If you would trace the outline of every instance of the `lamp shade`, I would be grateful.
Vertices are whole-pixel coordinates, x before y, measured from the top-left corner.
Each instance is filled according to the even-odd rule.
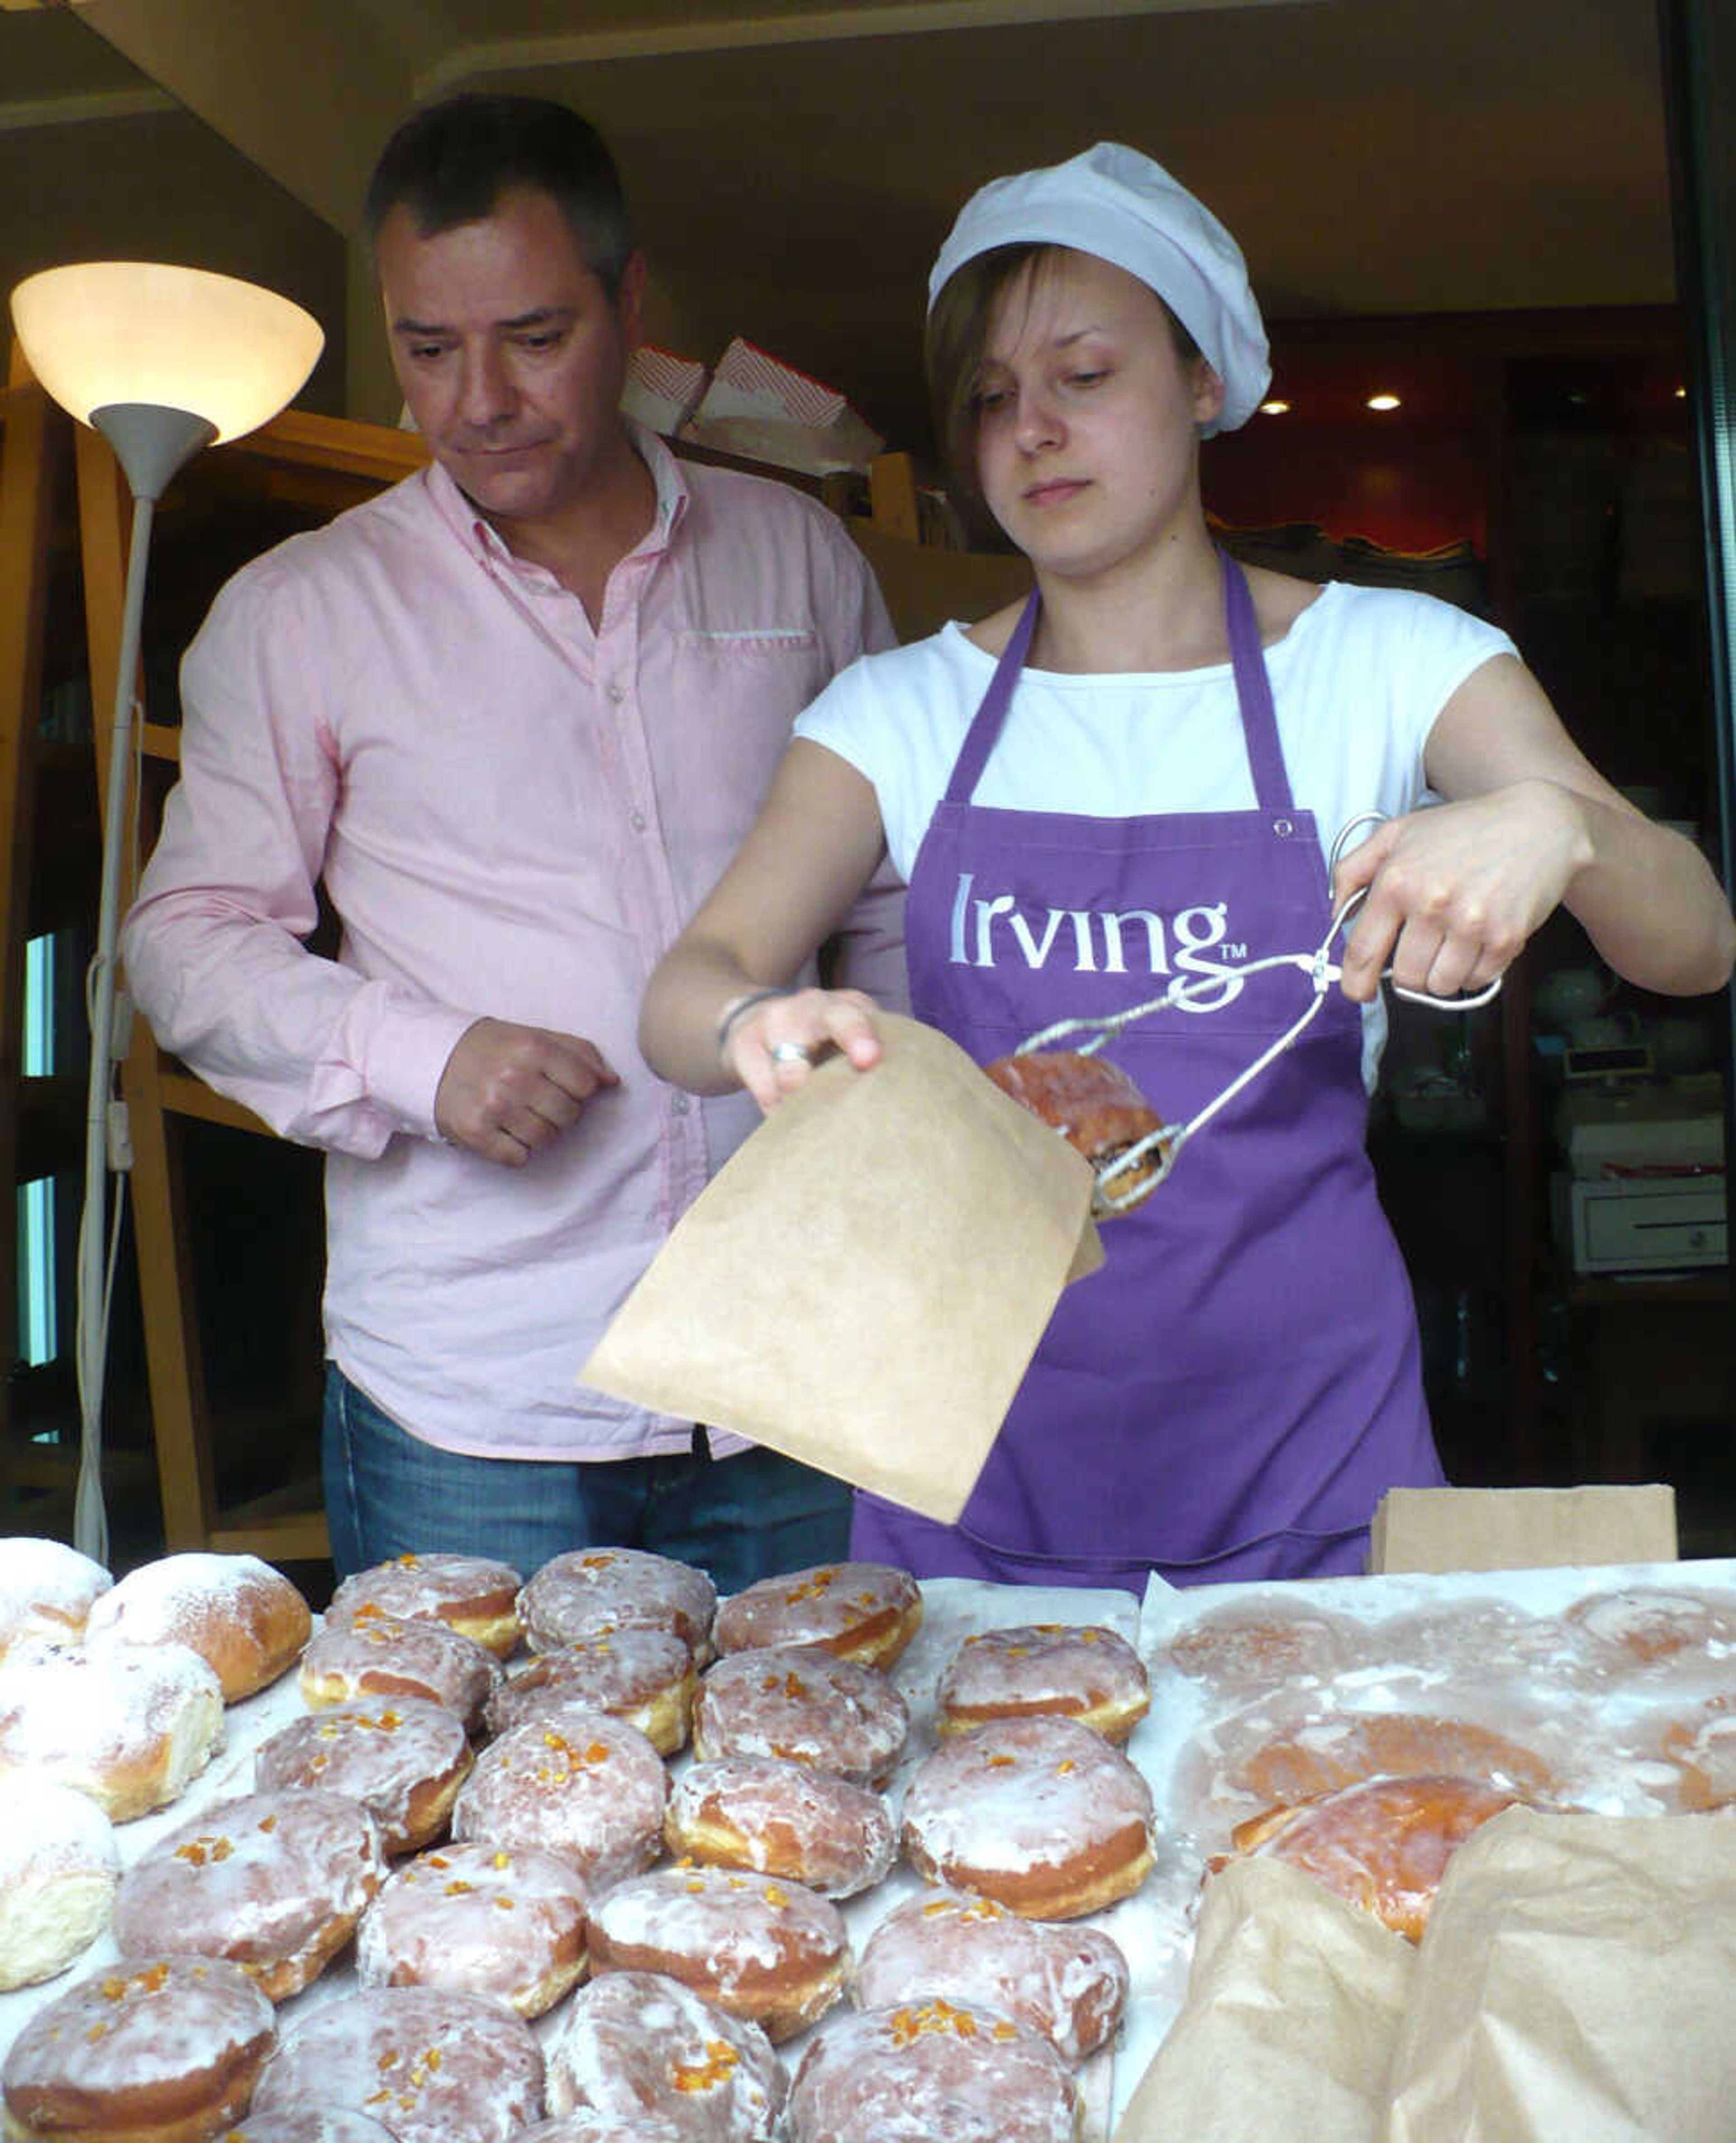
[[[310,314],[290,299],[245,281],[201,270],[161,264],[105,260],[52,268],[28,277],[12,290],[11,308],[16,332],[29,365],[47,393],[77,418],[89,423],[93,411],[117,405],[151,405],[187,412],[212,426],[216,443],[241,436],[266,422],[286,405],[305,383],[324,345],[324,331]]]

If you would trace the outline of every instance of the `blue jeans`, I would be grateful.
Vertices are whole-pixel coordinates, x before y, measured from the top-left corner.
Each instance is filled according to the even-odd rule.
[[[325,1496],[335,1571],[340,1578],[404,1552],[456,1552],[494,1557],[528,1576],[553,1556],[578,1547],[607,1546],[643,1548],[707,1569],[721,1595],[736,1591],[761,1577],[843,1559],[847,1553],[851,1493],[845,1483],[760,1446],[716,1460],[697,1430],[691,1452],[594,1462],[480,1458],[444,1451],[412,1437],[328,1363],[322,1453]]]

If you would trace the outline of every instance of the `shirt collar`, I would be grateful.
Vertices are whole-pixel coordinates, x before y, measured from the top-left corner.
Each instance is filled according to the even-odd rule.
[[[545,569],[518,558],[468,498],[443,464],[432,459],[423,474],[428,494],[439,515],[464,547],[482,563],[504,566],[520,573],[541,574]],[[659,435],[632,418],[622,416],[632,443],[652,476],[656,495],[654,521],[632,555],[657,555],[667,550],[687,511],[690,492],[678,460]]]

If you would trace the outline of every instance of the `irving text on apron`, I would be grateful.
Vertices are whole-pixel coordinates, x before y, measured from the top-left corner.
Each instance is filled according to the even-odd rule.
[[[851,1552],[915,1570],[1013,1582],[1142,1586],[1148,1569],[1176,1583],[1357,1572],[1374,1505],[1388,1487],[1441,1482],[1423,1401],[1413,1297],[1366,1154],[1359,1008],[1333,987],[1318,1017],[1188,1145],[1171,1176],[1133,1212],[1104,1223],[1104,1266],[1065,1291],[958,1526],[946,1527],[859,1493]],[[1312,815],[1293,806],[1252,602],[1242,570],[1224,557],[1226,613],[1241,721],[1257,801],[1252,810],[1109,819],[977,805],[971,798],[1005,719],[1038,614],[1034,594],[976,714],[911,872],[906,928],[913,1011],[986,1062],[1057,1020],[1110,1014],[1160,992],[1165,976],[1118,971],[1090,955],[1089,918],[1111,918],[1120,939],[1159,918],[1169,945],[1251,958],[1317,946],[1332,919],[1326,866]],[[1252,978],[1221,1009],[1166,1009],[1106,1044],[1167,1122],[1186,1121],[1296,1017],[1307,978],[1281,971]],[[990,933],[994,916],[1011,914],[1034,946],[1041,918],[1088,948],[1079,958],[1032,963]]]

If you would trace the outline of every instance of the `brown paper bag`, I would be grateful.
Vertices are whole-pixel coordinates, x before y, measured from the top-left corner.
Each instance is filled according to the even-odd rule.
[[[1626,1818],[1549,1814],[1514,1807],[1481,1827],[1451,1859],[1421,1947],[1411,2006],[1395,2056],[1387,2143],[1728,2143],[1736,2133],[1736,1824],[1725,1814]]]
[[[1298,1870],[1277,1860],[1234,1862],[1211,1880],[1204,1893],[1187,2002],[1134,2092],[1115,2134],[1115,2143],[1379,2143],[1386,2103],[1387,2075],[1416,1962],[1411,1944]]]
[[[837,1057],[825,1062],[746,1141],[682,1220],[580,1373],[583,1382],[638,1404],[730,1429],[948,1523],[960,1514],[1064,1284],[1100,1264],[1088,1166],[1064,1140],[994,1086],[965,1053],[935,1029],[882,1013],[883,1062],[863,1075]]]

